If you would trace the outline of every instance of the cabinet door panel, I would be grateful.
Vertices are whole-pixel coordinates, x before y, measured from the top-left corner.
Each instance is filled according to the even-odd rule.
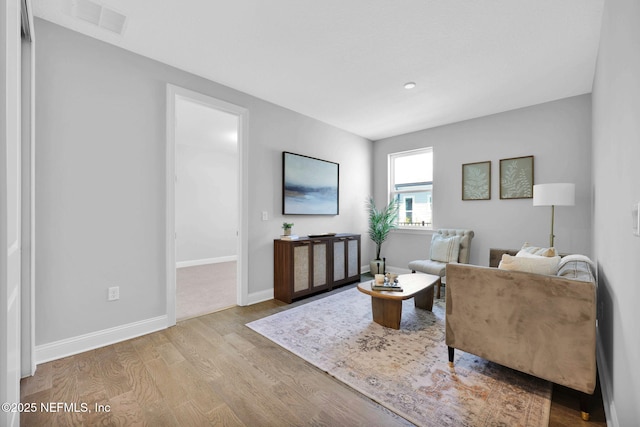
[[[313,287],[317,287],[324,286],[328,284],[327,275],[327,245],[326,241],[321,243],[314,243],[313,248]]]
[[[333,278],[334,282],[342,280],[346,277],[345,274],[346,271],[345,266],[345,245],[344,241],[337,241],[339,242],[334,242],[333,265],[334,266],[333,271],[334,271]]]
[[[358,252],[359,244],[358,240],[348,240],[348,277],[358,276],[359,271],[359,261]]]
[[[310,248],[307,244],[303,246],[294,246],[294,292],[303,291],[309,289],[309,281],[310,267],[309,263],[310,255]]]

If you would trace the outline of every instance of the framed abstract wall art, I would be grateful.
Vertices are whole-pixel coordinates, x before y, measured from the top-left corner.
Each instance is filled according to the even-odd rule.
[[[283,215],[339,215],[339,164],[328,161],[283,151]]]

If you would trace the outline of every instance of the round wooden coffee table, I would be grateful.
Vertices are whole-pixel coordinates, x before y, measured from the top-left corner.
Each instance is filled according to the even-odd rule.
[[[370,289],[374,281],[361,283],[357,285],[359,291],[371,296],[372,306],[373,321],[383,326],[394,329],[399,329],[401,320],[402,310],[402,301],[410,298],[414,298],[415,306],[424,309],[431,311],[433,306],[434,294],[434,285],[439,284],[441,277],[434,275],[417,273],[415,274],[404,274],[398,276],[398,283],[404,289],[401,291],[379,291]]]

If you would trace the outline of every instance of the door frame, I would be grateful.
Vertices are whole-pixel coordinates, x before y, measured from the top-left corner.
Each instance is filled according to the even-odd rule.
[[[21,49],[21,21],[23,10],[23,2],[18,0],[9,0],[0,4],[0,23],[2,27],[0,34],[0,57],[3,61],[0,70],[0,99],[5,100],[0,107],[0,163],[3,167],[0,176],[0,314],[2,320],[0,328],[0,403],[20,404],[21,350],[22,327],[20,318],[21,294],[21,224],[22,220],[21,199],[21,147],[21,95]],[[20,425],[20,415],[18,411],[1,411],[0,416],[0,425],[11,427]]]
[[[21,273],[21,377],[33,376],[36,372],[35,341],[35,253],[36,246],[35,235],[35,36],[31,0],[22,0],[22,26],[23,36],[21,46],[21,143],[22,190],[21,197],[22,220],[21,231],[22,236]]]
[[[237,253],[237,295],[236,299],[238,305],[248,305],[248,218],[246,213],[248,205],[248,128],[249,112],[246,108],[197,92],[171,84],[167,84],[166,97],[167,114],[166,119],[166,252],[166,269],[167,289],[166,293],[167,313],[167,328],[176,324],[176,242],[175,219],[176,145],[175,135],[176,125],[176,99],[181,98],[234,115],[238,118],[238,186],[240,193],[238,200],[238,213],[239,217],[238,226]]]

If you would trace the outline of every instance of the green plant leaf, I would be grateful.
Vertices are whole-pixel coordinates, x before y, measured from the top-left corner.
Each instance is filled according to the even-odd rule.
[[[378,209],[375,205],[374,199],[370,196],[367,202],[367,208],[369,215],[369,236],[376,245],[376,259],[380,259],[380,255],[382,243],[387,239],[390,231],[396,227],[399,206],[395,200],[390,201],[390,203],[382,209]]]

